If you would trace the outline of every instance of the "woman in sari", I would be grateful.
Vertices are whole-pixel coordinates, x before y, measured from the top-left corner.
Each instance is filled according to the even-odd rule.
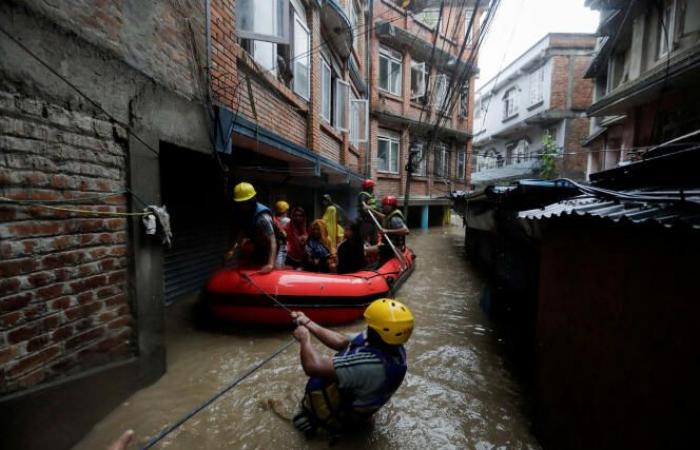
[[[292,208],[290,216],[291,220],[285,227],[287,235],[287,253],[286,264],[294,268],[300,268],[304,262],[305,254],[305,247],[308,237],[305,210],[301,207],[297,206]]]
[[[324,198],[324,204],[327,206],[322,218],[326,225],[331,246],[334,250],[343,240],[344,228],[338,224],[338,214],[337,209],[334,205],[330,204],[328,200]]]
[[[335,249],[331,244],[327,231],[326,224],[321,218],[312,223],[309,230],[309,235],[305,247],[305,253],[304,268],[309,271],[326,273],[335,271],[336,267],[336,254]]]

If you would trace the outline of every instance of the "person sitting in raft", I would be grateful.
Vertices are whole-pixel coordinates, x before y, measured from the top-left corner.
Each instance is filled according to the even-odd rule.
[[[379,246],[373,246],[367,242],[363,241],[360,231],[360,223],[356,222],[351,222],[345,226],[344,233],[345,240],[339,245],[337,250],[338,264],[337,273],[342,274],[351,273],[363,270],[367,265],[367,256],[377,252]]]
[[[275,215],[273,219],[279,227],[279,228],[284,229],[289,223],[291,219],[287,214],[290,208],[289,204],[285,200],[281,200],[276,202],[275,207]]]
[[[402,383],[407,370],[405,344],[413,331],[414,319],[410,310],[402,303],[392,299],[379,299],[371,303],[364,312],[367,330],[350,339],[344,335],[325,328],[313,322],[301,312],[293,312],[292,316],[298,326],[292,333],[300,345],[300,355],[302,368],[309,377],[299,411],[293,418],[294,427],[311,437],[320,427],[333,435],[368,425],[370,417],[386,404]],[[313,346],[311,340],[312,335],[328,347],[338,352],[333,358],[322,356]]]
[[[308,271],[327,273],[335,270],[335,248],[332,247],[327,233],[325,222],[321,219],[317,219],[310,225],[309,234],[305,247],[305,252],[304,269]]]
[[[234,201],[237,207],[241,221],[234,248],[225,255],[227,260],[234,257],[237,248],[250,248],[250,253],[246,258],[250,264],[261,266],[259,273],[268,273],[274,270],[279,249],[286,240],[284,232],[277,227],[273,220],[272,212],[268,207],[256,201],[256,192],[252,184],[245,182],[241,182],[234,187]]]
[[[308,237],[308,235],[305,210],[301,207],[297,206],[291,209],[291,220],[285,228],[287,239],[287,253],[286,264],[295,269],[300,269],[303,264],[305,256],[305,247]]]
[[[335,249],[342,242],[344,235],[344,229],[339,223],[338,212],[336,207],[332,202],[330,196],[327,194],[323,196],[322,205],[326,208],[321,220],[325,222],[329,240],[332,248]]]
[[[382,242],[379,247],[379,266],[396,255],[394,253],[388,242],[389,239],[399,253],[405,249],[405,241],[406,237],[410,232],[406,224],[402,213],[398,208],[398,202],[395,196],[387,195],[382,200],[383,213],[374,213],[381,219],[382,231]]]

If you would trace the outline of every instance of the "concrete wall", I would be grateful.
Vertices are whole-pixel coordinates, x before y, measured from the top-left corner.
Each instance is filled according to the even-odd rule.
[[[700,311],[695,261],[700,248],[697,232],[678,229],[615,227],[606,228],[595,222],[577,221],[578,225],[568,224],[549,228],[542,241],[537,333],[537,393],[538,411],[536,422],[538,437],[545,448],[570,449],[603,449],[636,448],[654,449],[691,448],[695,440],[693,407],[700,399],[695,385],[700,373],[697,366],[699,333],[695,321]]]

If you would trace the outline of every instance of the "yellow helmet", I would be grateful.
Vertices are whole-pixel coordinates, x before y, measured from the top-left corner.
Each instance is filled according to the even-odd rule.
[[[288,203],[285,201],[281,200],[275,203],[276,210],[279,214],[283,214],[287,212],[288,211],[290,207]]]
[[[234,187],[234,202],[243,202],[247,201],[256,196],[256,192],[252,184],[245,182],[241,182]]]
[[[369,327],[376,331],[384,342],[391,345],[400,345],[406,342],[409,338],[412,332],[414,324],[414,319],[410,310],[403,304],[397,300],[384,298],[376,300],[370,304],[364,312],[364,316]]]

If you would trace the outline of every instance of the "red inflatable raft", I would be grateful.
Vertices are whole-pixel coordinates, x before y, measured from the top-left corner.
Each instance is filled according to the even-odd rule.
[[[209,309],[215,317],[227,321],[239,323],[273,325],[290,325],[290,314],[264,294],[270,294],[289,309],[302,311],[313,320],[321,324],[338,324],[350,322],[361,318],[365,308],[374,299],[389,296],[408,278],[414,267],[415,256],[409,248],[403,252],[407,267],[402,268],[398,258],[394,257],[375,271],[368,270],[342,275],[286,270],[274,271],[268,274],[257,274],[255,269],[224,268],[214,273],[207,284],[205,300]],[[247,274],[252,282],[246,279]]]

